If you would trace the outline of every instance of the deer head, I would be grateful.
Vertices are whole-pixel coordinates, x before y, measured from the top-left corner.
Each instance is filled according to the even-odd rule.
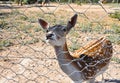
[[[41,26],[46,32],[46,38],[47,42],[51,44],[53,46],[63,46],[66,40],[66,35],[68,34],[72,27],[74,27],[76,23],[77,17],[79,15],[76,14],[72,17],[71,18],[70,22],[69,20],[66,26],[61,25],[57,25],[50,27],[48,22],[44,21],[43,19],[39,19],[39,23]]]

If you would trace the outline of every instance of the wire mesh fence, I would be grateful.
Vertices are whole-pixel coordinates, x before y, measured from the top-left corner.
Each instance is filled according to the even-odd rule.
[[[42,18],[49,22],[51,26],[57,24],[66,25],[71,16],[75,14],[76,13],[78,13],[78,18],[76,26],[72,29],[70,33],[68,34],[67,39],[68,46],[71,54],[76,50],[85,45],[92,40],[94,40],[104,36],[111,40],[113,43],[113,48],[114,50],[113,57],[110,64],[109,68],[104,74],[104,78],[105,78],[107,82],[111,82],[118,83],[120,82],[120,48],[120,18],[113,15],[119,14],[120,8],[120,4],[118,3],[114,3],[114,0],[112,3],[106,4],[108,3],[105,4],[100,1],[93,4],[93,0],[75,0],[76,3],[73,3],[73,0],[67,0],[63,3],[62,0],[57,0],[54,2],[50,1],[50,2],[43,5],[39,3],[31,4],[24,4],[21,6],[15,3],[10,0],[11,1],[0,1],[0,83],[71,83],[72,81],[67,75],[63,73],[59,66],[58,61],[54,52],[54,50],[51,45],[46,44],[45,39],[45,34],[38,22],[38,18]],[[101,81],[102,77],[100,76],[96,78],[96,81]]]

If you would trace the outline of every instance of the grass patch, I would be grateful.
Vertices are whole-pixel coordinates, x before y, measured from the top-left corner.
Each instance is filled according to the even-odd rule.
[[[111,41],[116,44],[119,44],[120,46],[120,35],[118,34],[112,34],[106,37]]]
[[[28,21],[28,17],[26,16],[20,16],[20,20],[26,21],[27,19]]]
[[[22,45],[33,44],[39,42],[39,39],[35,38],[33,38],[33,39],[25,41],[22,41],[21,43]]]
[[[42,31],[42,28],[38,27],[36,28],[34,28],[34,32],[37,32]]]
[[[80,35],[79,33],[81,32],[77,31],[74,31],[76,30],[72,29],[69,34],[71,34],[69,35],[77,38],[81,36]]]
[[[7,28],[8,27],[8,23],[3,20],[1,21],[0,22],[0,28],[3,29]]]
[[[116,63],[120,64],[120,59],[116,57],[114,57],[110,60],[113,61],[117,62]]]
[[[81,24],[80,27],[81,27],[81,31],[86,33],[87,32],[91,32],[92,31],[91,24]]]
[[[70,40],[72,41],[72,45],[69,47],[71,52],[75,52],[74,51],[79,49],[81,46],[79,45],[82,45],[77,42],[79,41],[72,39],[74,40]]]
[[[116,11],[116,12],[109,15],[111,18],[114,18],[119,20],[120,22],[120,12]]]
[[[23,31],[25,33],[30,33],[34,26],[32,24],[28,23],[29,24],[20,24],[20,26],[19,30]]]
[[[0,50],[3,50],[4,47],[8,47],[13,45],[13,43],[9,40],[0,40]]]
[[[120,34],[120,26],[116,24],[113,24],[112,27],[112,31],[116,34]]]
[[[97,24],[94,28],[93,26],[93,31],[98,33],[102,33],[103,31],[101,30],[103,30],[102,26],[98,25]]]

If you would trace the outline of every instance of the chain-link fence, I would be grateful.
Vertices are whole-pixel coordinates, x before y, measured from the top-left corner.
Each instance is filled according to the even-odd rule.
[[[76,13],[78,13],[78,18],[76,26],[73,28],[67,37],[67,41],[69,49],[71,54],[76,50],[83,46],[92,40],[97,39],[104,36],[111,40],[113,43],[114,53],[109,68],[104,74],[104,79],[106,79],[107,83],[109,82],[116,83],[120,83],[120,11],[120,4],[118,3],[114,3],[115,0],[111,3],[102,3],[101,1],[94,3],[93,4],[93,0],[67,0],[63,2],[62,0],[58,0],[54,2],[50,1],[49,3],[43,3],[45,4],[39,3],[31,4],[24,4],[21,6],[11,1],[0,1],[0,83],[70,83],[72,82],[68,76],[62,72],[58,64],[58,62],[52,46],[47,45],[45,41],[45,34],[38,22],[38,18],[42,18],[49,22],[51,26],[55,24],[58,24],[65,25],[70,18]],[[100,76],[96,78],[97,81],[101,81],[102,77]]]

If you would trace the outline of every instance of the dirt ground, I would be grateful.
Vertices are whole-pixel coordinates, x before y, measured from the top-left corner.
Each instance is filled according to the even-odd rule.
[[[32,36],[28,37],[28,33],[23,33],[23,31],[16,30],[14,30],[18,32],[11,31],[7,32],[7,30],[1,30],[0,34],[0,38],[3,39],[5,38],[8,39],[10,38],[14,40],[14,45],[9,47],[5,47],[4,50],[0,50],[0,83],[72,83],[72,80],[66,75],[62,72],[58,64],[53,48],[49,45],[44,42],[45,38],[45,33],[42,31],[36,32],[32,32],[32,30],[31,29]],[[99,5],[92,5],[88,4],[86,5],[82,4],[81,6],[73,4],[66,4],[62,5],[54,4],[52,6],[48,7],[42,7],[39,5],[35,6],[31,5],[32,6],[25,5],[21,7],[16,5],[12,5],[12,8],[7,7],[3,6],[4,7],[0,6],[0,13],[3,12],[10,12],[16,10],[28,17],[30,18],[30,17],[35,19],[35,22],[30,21],[30,24],[35,27],[38,27],[39,25],[37,21],[38,18],[43,18],[47,20],[52,24],[50,25],[57,23],[62,23],[62,21],[67,22],[68,20],[76,11],[79,12],[79,17],[75,29],[73,29],[67,38],[68,42],[68,47],[71,47],[72,43],[71,40],[75,40],[79,42],[80,46],[82,46],[89,42],[89,41],[93,39],[97,39],[102,36],[107,36],[112,34],[113,33],[107,34],[92,32],[93,33],[79,31],[79,27],[80,23],[84,23],[86,24],[90,22],[93,22],[93,26],[94,24],[98,24],[104,26],[104,28],[109,29],[111,24],[117,23],[116,24],[120,25],[120,21],[116,20],[118,19],[113,19],[108,16],[108,13],[112,13],[115,12],[116,7],[112,7],[111,5],[104,5],[105,10]],[[107,71],[104,74],[104,78],[108,81],[105,83],[120,83],[120,45],[113,44],[114,52],[113,56],[114,58],[111,62],[109,67]],[[21,44],[21,42],[25,40],[29,40],[31,38],[35,38],[35,37],[39,38],[39,42],[30,44]],[[9,18],[8,22],[12,21],[10,22],[14,22],[14,24],[18,22],[17,20],[19,15],[15,15],[11,18],[16,20],[10,20]],[[19,40],[17,39],[12,38],[13,36],[19,34],[23,34],[21,35]],[[98,81],[101,81],[102,77],[103,76],[99,76],[95,79]],[[26,26],[28,22],[23,21],[22,24],[26,24]],[[51,18],[52,17],[54,18],[54,21],[51,21]],[[35,17],[34,15],[38,15],[38,16]],[[43,14],[38,14],[39,12]],[[56,11],[56,7],[58,7],[57,9]],[[45,14],[45,13],[49,13],[49,14]],[[74,30],[78,30],[78,31],[74,31]],[[72,54],[74,51],[70,53]],[[48,16],[51,15],[50,17]],[[35,28],[30,28],[33,29]]]

